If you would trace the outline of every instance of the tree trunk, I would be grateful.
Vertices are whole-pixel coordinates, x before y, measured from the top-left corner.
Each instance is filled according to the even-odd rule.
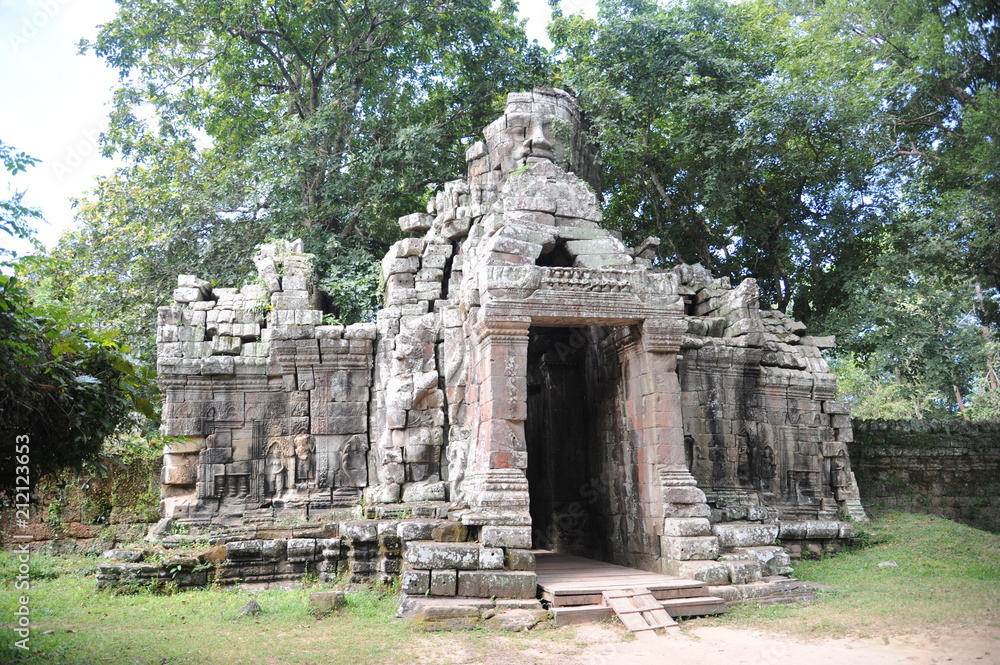
[[[970,419],[968,415],[966,414],[962,396],[958,386],[953,384],[956,400],[963,418],[964,420],[969,421]]]

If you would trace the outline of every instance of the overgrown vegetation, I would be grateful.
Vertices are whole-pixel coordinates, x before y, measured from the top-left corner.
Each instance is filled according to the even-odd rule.
[[[20,266],[11,252],[0,248],[0,434],[0,495],[14,495],[16,487],[24,487],[66,467],[80,469],[99,458],[104,440],[114,434],[137,426],[136,416],[154,417],[153,405],[144,397],[144,388],[150,379],[128,354],[130,349],[119,342],[117,332],[96,330],[92,323],[64,306],[37,301],[12,271]],[[33,239],[30,221],[38,217],[38,212],[22,204],[22,193],[14,193],[9,200],[0,201],[0,236]],[[0,156],[8,173],[13,176],[33,165],[37,161],[0,141]]]

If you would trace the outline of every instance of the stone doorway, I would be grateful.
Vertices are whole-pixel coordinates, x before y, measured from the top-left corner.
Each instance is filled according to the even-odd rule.
[[[633,430],[625,408],[628,395],[624,369],[618,353],[622,337],[627,336],[628,327],[531,327],[527,355],[527,417],[525,425],[532,547],[619,563],[628,562],[629,532],[639,517],[638,482]]]

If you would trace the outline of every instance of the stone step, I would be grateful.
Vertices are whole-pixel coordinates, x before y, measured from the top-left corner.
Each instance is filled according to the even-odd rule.
[[[661,552],[663,557],[670,560],[682,561],[695,560],[712,560],[718,558],[720,545],[718,538],[712,535],[705,536],[665,536],[661,538]]]

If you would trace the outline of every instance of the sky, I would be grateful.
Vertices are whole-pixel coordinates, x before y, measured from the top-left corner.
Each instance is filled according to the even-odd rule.
[[[0,140],[42,161],[11,179],[4,171],[0,189],[0,199],[9,198],[9,187],[25,192],[24,204],[41,209],[46,222],[36,225],[38,240],[51,247],[73,223],[72,199],[82,196],[91,186],[95,177],[112,173],[116,162],[101,156],[98,140],[107,123],[108,104],[118,76],[93,54],[79,55],[77,44],[83,38],[94,39],[99,25],[115,17],[115,0],[0,0]],[[521,15],[528,20],[527,36],[549,46],[545,28],[551,14],[546,0],[520,0]],[[564,13],[582,12],[593,17],[597,0],[562,0]],[[0,235],[0,246],[23,253],[29,245]]]

